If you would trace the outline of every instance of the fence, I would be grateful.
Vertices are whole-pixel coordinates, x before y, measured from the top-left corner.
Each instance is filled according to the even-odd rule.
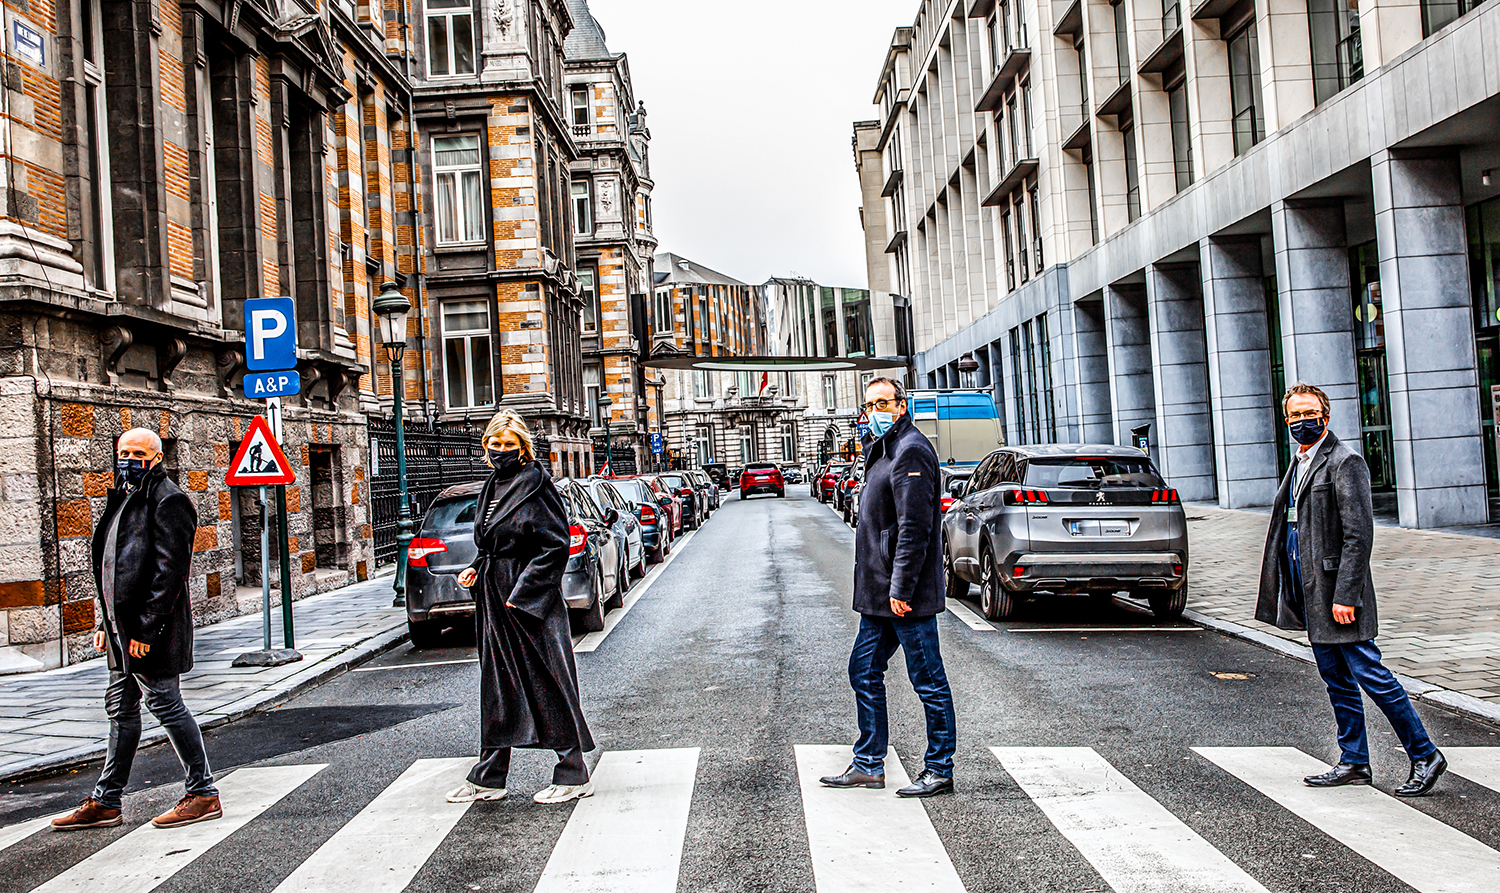
[[[489,472],[480,440],[483,428],[469,423],[434,424],[418,422],[406,424],[405,438],[408,490],[412,505],[412,517],[418,521],[433,499],[444,489],[453,485],[483,480]],[[394,422],[372,416],[368,421],[371,468],[369,495],[376,564],[392,563],[396,558],[396,540],[400,498]]]

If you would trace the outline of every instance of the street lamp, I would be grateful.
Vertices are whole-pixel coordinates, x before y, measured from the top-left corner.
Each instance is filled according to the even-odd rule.
[[[597,402],[606,436],[606,462],[604,467],[608,469],[610,477],[614,477],[612,446],[611,417],[610,411],[614,402],[607,392],[603,392]]]
[[[392,370],[393,394],[399,498],[397,545],[397,562],[393,607],[405,607],[407,551],[413,536],[413,524],[409,502],[404,439],[402,359],[406,342],[408,317],[412,308],[409,300],[403,295],[396,282],[386,282],[371,307],[379,320],[381,342],[387,352]]]
[[[971,353],[964,353],[956,366],[961,375],[962,386],[970,388],[974,387],[974,374],[979,368],[979,364]]]

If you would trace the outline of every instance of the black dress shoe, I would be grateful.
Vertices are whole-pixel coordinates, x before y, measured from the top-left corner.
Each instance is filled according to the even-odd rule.
[[[1414,797],[1426,795],[1431,791],[1448,766],[1447,760],[1439,750],[1429,757],[1421,760],[1412,760],[1409,780],[1394,791],[1395,795],[1402,797]]]
[[[924,798],[946,793],[952,793],[954,789],[953,779],[939,775],[932,771],[925,769],[909,786],[899,789],[897,793],[899,797],[916,798]]]
[[[825,786],[837,788],[850,788],[859,787],[877,789],[883,789],[885,785],[885,773],[875,774],[870,774],[859,771],[851,764],[842,775],[822,777],[819,781]]]
[[[1371,771],[1369,764],[1350,764],[1341,762],[1329,771],[1319,775],[1304,777],[1304,783],[1309,786],[1316,787],[1332,787],[1350,785],[1370,785],[1372,780]]]

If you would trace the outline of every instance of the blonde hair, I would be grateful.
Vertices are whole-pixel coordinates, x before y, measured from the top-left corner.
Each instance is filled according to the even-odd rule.
[[[528,461],[535,459],[534,448],[531,434],[524,420],[512,410],[502,409],[491,418],[484,432],[482,443],[487,445],[491,438],[498,437],[508,431],[514,433],[521,443],[522,459]]]

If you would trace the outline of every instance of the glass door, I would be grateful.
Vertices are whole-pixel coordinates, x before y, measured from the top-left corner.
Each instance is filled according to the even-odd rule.
[[[1353,337],[1355,349],[1364,453],[1370,468],[1372,490],[1376,492],[1394,492],[1396,485],[1393,442],[1384,337],[1384,326],[1376,242],[1372,241],[1350,248],[1350,266],[1353,306]]]

